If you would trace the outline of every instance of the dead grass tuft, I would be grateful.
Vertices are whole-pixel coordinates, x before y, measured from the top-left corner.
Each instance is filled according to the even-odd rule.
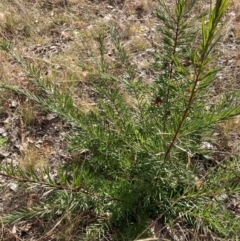
[[[43,168],[46,166],[46,161],[44,157],[39,148],[34,145],[35,144],[28,143],[26,144],[24,144],[21,151],[21,157],[19,161],[19,163],[20,167],[27,171],[30,170],[35,170]]]

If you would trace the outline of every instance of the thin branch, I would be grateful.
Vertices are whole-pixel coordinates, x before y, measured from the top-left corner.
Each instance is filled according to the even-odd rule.
[[[28,178],[22,178],[17,176],[6,174],[2,172],[0,172],[0,176],[2,176],[14,180],[25,183],[32,183],[37,184],[40,186],[48,187],[60,190],[65,190],[70,192],[73,193],[81,192],[87,195],[94,197],[101,198],[105,199],[106,198],[110,200],[115,201],[124,202],[124,201],[117,198],[111,197],[109,197],[101,195],[87,191],[84,187],[80,186],[76,187],[77,188],[72,188],[68,186],[64,185],[53,184],[47,183],[43,181],[39,180],[36,182],[35,180]]]

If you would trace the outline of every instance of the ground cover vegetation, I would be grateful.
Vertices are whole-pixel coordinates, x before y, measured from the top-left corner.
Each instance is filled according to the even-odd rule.
[[[237,138],[231,141],[232,131],[236,132],[240,110],[237,73],[225,76],[222,45],[239,37],[236,29],[231,29],[231,36],[225,37],[228,22],[225,16],[232,16],[230,1],[218,0],[206,4],[199,0],[187,0],[165,1],[161,0],[156,2],[147,1],[123,2],[88,3],[88,12],[82,14],[85,1],[80,5],[73,1],[40,2],[34,1],[13,1],[16,10],[9,8],[9,13],[2,16],[0,45],[2,62],[1,85],[1,113],[0,143],[2,160],[0,166],[2,201],[1,221],[2,229],[2,240],[235,240],[240,239],[239,210],[240,174]],[[79,16],[85,20],[91,12],[95,12],[94,4],[101,10],[101,6],[114,12],[101,16],[102,21],[86,27],[86,22],[78,20]],[[118,13],[116,9],[127,14],[134,24],[111,18]],[[45,15],[50,16],[51,20],[39,25],[40,13],[35,10],[37,5]],[[33,48],[17,47],[19,41],[26,45],[33,40],[39,43]],[[34,15],[28,14],[27,4],[34,7]],[[141,24],[149,11],[148,24]],[[12,1],[4,1],[1,6],[10,6]],[[36,55],[30,56],[27,51],[33,51]],[[148,35],[146,29],[155,32]],[[231,2],[237,8],[237,3]],[[8,204],[8,209],[3,205]]]

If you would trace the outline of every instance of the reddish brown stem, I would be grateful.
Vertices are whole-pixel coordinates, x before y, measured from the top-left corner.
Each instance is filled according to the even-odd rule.
[[[184,110],[181,121],[180,122],[169,146],[168,147],[167,151],[165,152],[164,159],[164,163],[168,157],[169,154],[177,138],[179,132],[189,112],[191,105],[193,101],[194,96],[197,86],[197,84],[199,80],[199,73],[196,77],[194,85],[192,89],[191,94],[188,101],[188,107]]]

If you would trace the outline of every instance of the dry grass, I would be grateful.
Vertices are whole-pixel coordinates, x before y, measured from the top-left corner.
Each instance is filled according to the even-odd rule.
[[[33,144],[29,143],[24,145],[21,151],[21,157],[19,160],[19,164],[23,169],[27,171],[30,170],[37,170],[46,167],[46,161],[43,155],[40,150],[38,150],[40,149]]]

